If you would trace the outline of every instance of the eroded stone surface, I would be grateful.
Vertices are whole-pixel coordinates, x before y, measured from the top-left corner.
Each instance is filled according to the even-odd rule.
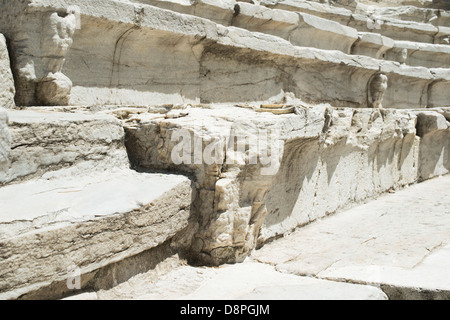
[[[311,108],[297,107],[297,115],[274,115],[266,113],[258,113],[249,108],[221,107],[211,106],[211,109],[192,108],[186,117],[175,119],[167,119],[163,116],[142,113],[131,116],[124,122],[128,136],[127,143],[132,161],[139,166],[150,168],[167,169],[175,168],[195,174],[198,198],[194,199],[194,212],[199,218],[184,242],[193,244],[187,250],[203,262],[215,264],[239,261],[259,243],[346,207],[358,203],[392,189],[415,183],[422,178],[424,170],[420,161],[426,161],[421,152],[429,143],[416,135],[416,123],[422,124],[414,112],[371,109],[335,109],[324,106]],[[258,145],[257,131],[267,129],[279,132],[273,140],[278,149],[265,167],[259,160],[252,164],[252,148]],[[436,147],[440,161],[435,163],[436,171],[431,171],[425,179],[448,172],[445,142],[440,141]],[[233,145],[218,143],[222,141],[232,141],[233,137],[248,137],[247,147],[236,153]],[[203,162],[201,158],[215,150],[217,157],[210,163]],[[183,131],[189,139],[186,149],[179,143]],[[174,161],[174,156],[183,150],[187,157]],[[269,154],[263,147],[256,155]],[[199,147],[195,154],[190,152],[196,143]],[[437,112],[435,117],[443,117]]]
[[[6,41],[4,35],[0,33],[0,108],[11,108],[15,107],[14,98],[15,92],[14,81],[10,66],[11,65],[8,51]]]
[[[66,12],[64,19],[69,19],[67,8],[69,2],[40,0],[29,6],[27,23],[23,26],[5,18],[4,23],[10,23],[27,36],[21,37],[4,27],[11,40],[11,45],[16,61],[18,99],[22,105],[50,104],[90,105],[107,104],[147,105],[149,100],[156,104],[179,103],[233,103],[254,102],[269,103],[283,91],[293,92],[297,98],[316,103],[326,102],[338,107],[367,107],[367,82],[378,71],[385,73],[391,81],[385,96],[385,108],[447,107],[450,77],[449,72],[433,73],[426,68],[402,66],[395,62],[348,54],[359,38],[356,29],[306,13],[292,14],[260,8],[261,20],[268,21],[259,23],[255,20],[248,28],[254,32],[232,26],[224,26],[205,19],[132,2],[97,0],[93,3],[84,1],[77,2],[82,18],[81,28],[74,33],[70,50],[64,52],[57,43],[54,49],[61,53],[50,64],[47,58],[40,59],[47,47],[45,34],[38,34],[35,29],[52,30],[48,17],[57,12]],[[49,81],[49,65],[59,66],[64,63],[63,73],[74,84],[70,92],[70,81]],[[436,27],[416,23],[409,32],[413,34],[438,34]],[[276,21],[284,25],[297,18],[300,24],[283,34],[279,33]],[[440,82],[442,90],[429,90],[429,85]],[[97,45],[98,30],[102,30],[102,46]],[[25,6],[29,3],[23,0],[16,7]],[[382,25],[402,27],[390,22]],[[367,24],[367,20],[362,19],[355,22]],[[340,50],[346,53],[338,54],[333,50]],[[413,37],[410,41],[422,41]],[[314,49],[298,46],[312,46]]]
[[[178,268],[156,280],[144,275],[139,276],[120,286],[108,291],[102,291],[89,295],[94,299],[102,300],[117,299],[162,300],[257,300],[366,300],[385,300],[386,296],[382,291],[374,287],[341,283],[295,276],[278,272],[271,266],[260,264],[251,261],[247,261],[241,264],[224,266],[216,269],[205,269],[183,266]],[[83,300],[87,296],[80,296],[75,298]]]
[[[190,214],[191,192],[191,182],[186,177],[177,175],[145,174],[123,169],[100,173],[95,173],[85,176],[35,180],[25,183],[0,188],[0,249],[2,275],[0,283],[0,298],[5,299],[13,299],[37,290],[56,282],[69,280],[76,268],[81,276],[160,245],[168,240],[187,227]],[[28,200],[23,204],[23,197]]]
[[[99,114],[95,115],[90,114],[55,112],[45,109],[23,110],[24,111],[8,110],[9,130],[11,137],[11,151],[8,156],[9,165],[2,168],[0,172],[0,185],[4,185],[13,181],[18,182],[48,173],[51,177],[51,171],[58,169],[65,168],[68,173],[74,175],[91,170],[96,172],[103,171],[111,167],[124,168],[128,166],[127,154],[123,144],[124,132],[119,122],[113,117]]]
[[[275,265],[277,270],[302,275],[311,275],[327,279],[339,280],[390,286],[406,290],[403,298],[407,298],[409,289],[416,288],[416,292],[424,291],[422,298],[426,297],[426,291],[441,290],[444,298],[449,291],[447,260],[449,259],[447,246],[449,239],[449,188],[450,178],[445,176],[413,186],[401,191],[384,196],[374,201],[327,218],[303,228],[284,238],[267,245],[252,255],[259,261]],[[402,294],[395,296],[395,290],[391,290],[391,298],[402,297]],[[436,292],[436,298],[440,296],[440,292]],[[416,298],[421,295],[410,295]]]

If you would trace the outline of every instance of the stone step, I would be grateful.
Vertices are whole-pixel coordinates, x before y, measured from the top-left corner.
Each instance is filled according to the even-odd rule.
[[[77,112],[62,112],[63,108],[30,108],[26,110],[8,110],[4,113],[9,120],[0,133],[1,138],[8,137],[6,145],[8,151],[4,160],[0,165],[0,186],[12,183],[16,183],[42,176],[49,177],[53,175],[53,171],[63,169],[70,175],[75,175],[92,171],[99,172],[106,170],[112,167],[119,168],[129,168],[127,152],[124,145],[124,131],[119,121],[111,115]]]
[[[283,10],[269,9],[265,7],[246,3],[239,3],[239,13],[235,17],[231,25],[251,31],[266,33],[278,36],[282,38],[290,41],[293,45],[305,47],[310,47],[329,50],[338,50],[350,54],[353,43],[359,38],[356,30],[333,21],[321,18],[305,13],[295,13]]]
[[[354,6],[358,3],[371,4],[380,4],[383,6],[401,6],[410,5],[419,8],[428,8],[443,9],[450,10],[450,3],[446,0],[387,0],[382,3],[378,2],[378,3],[371,0],[367,0],[353,1],[354,0],[346,1],[347,0],[342,1],[338,0],[339,4],[341,2],[347,5]]]
[[[270,8],[287,10],[297,12],[302,12],[310,14],[330,20],[338,22],[346,26],[352,27],[358,30],[358,32],[374,32],[393,39],[398,40],[431,43],[440,43],[449,37],[450,33],[450,29],[446,26],[435,26],[429,23],[421,23],[413,21],[405,21],[397,19],[382,17],[376,19],[368,14],[362,14],[354,13],[350,10],[343,8],[337,8],[325,4],[307,1],[285,0],[275,3],[270,0],[262,0],[260,5],[265,5]]]
[[[178,1],[152,0],[144,2],[160,7],[188,14],[206,18],[224,25],[234,26],[252,31],[265,33],[277,36],[289,41],[296,46],[310,47],[329,50],[338,50],[348,54],[358,54],[367,55],[379,59],[385,58],[415,66],[422,66],[434,68],[450,68],[447,58],[449,47],[442,45],[433,46],[415,42],[400,50],[411,49],[406,54],[413,52],[417,55],[429,56],[429,59],[401,59],[402,54],[393,49],[390,55],[383,55],[386,51],[393,48],[395,43],[392,39],[376,33],[362,32],[358,34],[357,30],[332,20],[321,18],[316,15],[300,12],[276,9],[271,9],[265,6],[256,5],[245,2],[228,1],[225,6],[223,2],[206,3],[202,1],[193,4],[187,3],[183,4]],[[207,5],[208,10],[197,10],[198,5],[204,7]],[[223,14],[213,14],[219,11]],[[403,41],[399,41],[398,47]],[[216,17],[227,17],[222,19]]]
[[[112,265],[127,260],[126,265],[149,265],[134,256],[150,250],[155,250],[185,228],[190,215],[191,193],[190,179],[180,175],[140,173],[131,170],[125,143],[125,134],[121,123],[116,116],[81,108],[46,107],[22,110],[2,109],[0,117],[0,145],[2,149],[0,164],[0,266],[2,270],[0,284],[0,299],[35,298],[58,298],[73,291],[65,284],[71,272],[78,272],[83,275],[83,287],[101,287],[118,279],[134,276],[133,270],[142,268],[115,267],[108,271],[103,271]],[[114,280],[106,280],[112,271]],[[75,271],[68,271],[71,266],[77,267]]]
[[[201,225],[194,237],[192,246],[187,249],[191,256],[207,264],[216,264],[237,262],[259,244],[292,231],[296,228],[389,191],[444,174],[449,174],[449,109],[423,110],[393,110],[334,108],[322,105],[306,106],[289,102],[296,109],[294,114],[273,114],[269,112],[258,112],[258,106],[236,107],[232,105],[193,106],[184,117],[170,118],[157,114],[131,113],[124,123],[131,160],[136,166],[162,170],[175,169],[194,174],[199,196],[192,201],[195,215],[200,217]],[[237,140],[238,147],[227,142]]]
[[[226,26],[230,26],[236,13],[235,13],[237,2],[234,0],[199,0],[195,1],[185,0],[133,0],[132,2],[151,5],[156,7],[173,11],[185,14],[193,15],[207,19]],[[128,2],[127,0],[123,2]]]
[[[159,246],[168,241],[186,227],[190,215],[191,193],[191,182],[186,176],[177,175],[138,173],[129,169],[111,169],[110,171],[67,177],[57,172],[58,178],[48,179],[37,179],[0,188],[0,299],[36,298],[41,299],[49,299],[58,298],[81,289],[98,286],[106,275],[98,276],[103,268]],[[117,271],[116,279],[124,274],[135,275],[126,269]]]
[[[401,63],[405,63],[412,66],[424,66],[430,68],[450,68],[450,46],[448,45],[424,44],[426,43],[403,41],[395,41],[394,47],[386,52],[385,58],[389,60],[397,61]]]
[[[383,6],[379,7],[372,5],[366,5],[362,3],[359,3],[352,11],[358,14],[369,14],[375,17],[383,17],[397,19],[397,20],[412,21],[422,23],[429,23],[435,26],[446,26],[450,25],[450,14],[447,10],[428,8],[422,8],[409,5],[399,6]]]
[[[305,13],[299,12],[294,13],[285,10],[271,9],[246,3],[239,3],[239,14],[235,16],[231,25],[253,31],[275,35],[290,41],[292,45],[330,50],[337,50],[349,54],[366,55],[375,58],[396,61],[414,66],[422,66],[430,68],[450,68],[450,46],[430,44],[419,42],[395,41],[378,33],[358,32],[354,29],[333,21]]]
[[[273,265],[278,271],[293,274],[349,283],[368,284],[380,287],[390,299],[443,299],[448,300],[450,296],[450,277],[448,265],[450,257],[450,176],[447,175],[412,186],[404,190],[389,194],[361,206],[337,214],[300,229],[287,237],[274,241],[254,253],[253,257],[258,261]]]
[[[49,72],[45,59],[38,59],[39,52],[31,54],[13,49],[25,41],[10,35],[15,59],[26,63],[17,63],[17,98],[24,105],[39,104],[29,87],[34,87],[48,101],[57,102],[73,105],[121,104],[138,105],[176,103],[233,103],[256,102],[266,103],[284,91],[293,92],[298,98],[313,102],[326,102],[336,106],[368,107],[368,84],[376,73],[380,71],[388,76],[389,82],[384,98],[384,106],[390,108],[443,107],[448,105],[449,90],[436,90],[436,84],[441,89],[449,84],[450,76],[446,69],[436,71],[418,67],[401,66],[397,63],[360,56],[352,56],[337,52],[295,46],[281,38],[233,27],[226,27],[198,17],[176,13],[146,5],[112,1],[79,1],[78,5],[82,15],[82,28],[75,32],[72,48],[62,59],[65,63],[63,69],[56,73]],[[68,3],[39,0],[28,8],[29,15],[36,17],[41,24],[51,12],[65,10]],[[33,49],[42,36],[33,36],[30,30],[27,48]],[[33,60],[35,79],[29,79],[29,59]],[[103,30],[102,46],[98,45],[96,35],[99,29]],[[67,82],[74,83],[70,94],[65,91]],[[50,86],[63,90],[54,96]]]

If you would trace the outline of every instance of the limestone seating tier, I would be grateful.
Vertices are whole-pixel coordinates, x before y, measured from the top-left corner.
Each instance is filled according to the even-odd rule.
[[[355,29],[330,20],[299,12],[291,14],[284,10],[270,9],[245,3],[239,3],[239,12],[232,21],[232,25],[253,31],[276,35],[289,41],[294,45],[331,50],[338,50],[348,54],[361,54],[376,58],[396,61],[415,66],[449,68],[450,47],[446,45],[437,45],[418,42],[396,41],[377,33],[359,32]],[[406,58],[402,59],[401,50],[407,49]],[[420,55],[422,58],[411,57]],[[389,49],[389,55],[385,54]]]
[[[392,60],[402,62],[412,66],[423,66],[431,68],[441,68],[450,66],[450,45],[440,45],[403,41],[395,41],[393,48],[385,53],[385,58],[388,60]]]
[[[39,291],[39,297],[57,298],[69,292],[66,283],[70,268],[75,267],[84,278],[83,287],[99,285],[96,276],[104,267],[154,248],[168,241],[186,227],[190,215],[191,193],[191,182],[186,176],[176,175],[139,173],[131,169],[124,143],[124,130],[118,119],[110,115],[55,108],[31,108],[26,110],[0,110],[0,145],[2,149],[0,166],[0,299],[11,299],[22,298]],[[60,281],[61,285],[45,291],[47,287],[57,285]]]
[[[83,278],[82,288],[87,289],[94,280],[95,273],[107,266],[161,245],[183,230],[188,224],[191,190],[189,178],[178,175],[166,175],[137,173],[130,170],[112,170],[101,174],[92,173],[88,176],[61,178],[49,180],[38,179],[24,183],[7,186],[0,189],[0,264],[1,268],[0,287],[0,299],[18,299],[62,281],[62,291],[50,291],[40,297],[57,298],[73,289],[66,285],[67,278],[76,271]]]
[[[385,36],[393,38],[395,40],[400,40],[431,43],[440,43],[440,41],[447,38],[450,34],[450,29],[446,26],[435,26],[429,23],[423,23],[412,21],[407,21],[385,17],[378,17],[375,21],[369,22],[372,17],[368,14],[354,13],[350,10],[344,8],[334,7],[325,4],[307,1],[291,0],[276,1],[266,0],[262,0],[260,5],[265,5],[270,8],[287,10],[296,12],[298,11],[307,13],[338,22],[346,26],[352,27],[356,29],[360,32],[375,32]],[[375,24],[378,19],[379,25]]]
[[[409,6],[407,5],[413,6],[417,8],[424,8],[443,9],[450,10],[450,3],[446,0],[386,0],[382,3],[378,3],[383,7],[384,6],[390,7],[391,6]],[[371,0],[362,0],[358,1],[352,0],[337,0],[336,2],[337,4],[349,7],[356,7],[360,3],[373,5],[377,3]]]
[[[416,66],[435,67],[450,67],[448,61],[449,47],[444,45],[440,46],[425,45],[421,43],[413,42],[403,49],[410,49],[407,59],[402,59],[402,55],[396,50],[391,50],[392,54],[384,55],[386,51],[393,48],[395,43],[392,39],[381,35],[376,32],[358,32],[355,28],[347,27],[348,21],[344,24],[331,20],[322,18],[315,11],[297,12],[281,9],[271,9],[265,6],[256,5],[245,2],[221,1],[216,2],[200,1],[192,4],[178,1],[154,0],[136,1],[150,4],[158,7],[170,9],[179,12],[203,17],[227,26],[231,25],[252,31],[261,32],[278,36],[289,41],[295,45],[331,50],[339,50],[345,53],[367,55],[379,59],[386,58]],[[409,55],[419,50],[421,55],[428,56],[428,59],[408,59]],[[330,10],[330,15],[336,16],[335,10]],[[400,40],[396,48],[402,45]],[[199,6],[204,9],[198,11]],[[216,14],[219,10],[222,14]]]
[[[91,170],[98,172],[113,168],[127,168],[129,162],[123,145],[124,137],[123,129],[116,118],[105,115],[99,115],[93,116],[81,113],[56,112],[44,109],[36,110],[8,110],[9,125],[5,128],[10,136],[8,161],[0,166],[0,185],[5,185],[13,182],[17,183],[47,174],[59,169],[65,169],[69,172],[75,168],[78,175],[82,170],[87,173]]]
[[[275,102],[288,92],[307,102],[327,102],[338,107],[365,107],[369,106],[367,89],[371,78],[378,72],[386,74],[389,81],[382,106],[389,108],[444,107],[448,104],[450,74],[445,69],[437,70],[404,66],[388,61],[382,61],[368,57],[347,55],[339,52],[294,46],[289,42],[278,37],[250,31],[234,27],[226,27],[198,17],[176,13],[151,6],[110,0],[82,1],[55,1],[39,0],[31,3],[26,12],[29,20],[33,17],[39,27],[32,27],[31,23],[15,27],[23,32],[19,38],[17,32],[7,31],[16,60],[16,101],[21,105],[34,105],[44,101],[50,104],[90,105],[113,104],[147,105],[149,100],[155,104],[178,103],[208,103]],[[76,3],[81,11],[83,24],[81,30],[74,30],[73,43],[70,50],[51,62],[50,66],[64,64],[53,73],[49,68],[49,61],[45,58],[40,59],[45,42],[38,30],[45,28],[50,12],[65,11],[68,5]],[[96,35],[99,29],[103,31],[100,45]],[[28,1],[22,0],[23,5],[27,6]],[[6,23],[15,24],[5,19]]]
[[[447,10],[428,8],[422,8],[410,5],[385,7],[378,7],[371,5],[366,5],[360,2],[353,11],[355,13],[362,13],[380,17],[380,16],[385,17],[408,21],[412,21],[422,23],[430,23],[436,26],[450,26],[450,14]]]
[[[336,1],[332,1],[331,6],[335,8],[346,9],[353,13],[369,15],[375,17],[386,17],[395,19],[425,23],[430,23],[437,26],[448,26],[450,21],[450,16],[447,10],[450,10],[450,4],[442,5],[435,4],[425,5],[420,2],[409,1],[393,3],[388,1],[377,2],[369,1],[345,1],[338,0]],[[316,1],[318,7],[327,7],[327,4],[319,1]],[[303,3],[308,2],[311,6],[311,1],[297,0],[296,2],[301,2]],[[263,1],[265,3],[276,2],[278,1]]]

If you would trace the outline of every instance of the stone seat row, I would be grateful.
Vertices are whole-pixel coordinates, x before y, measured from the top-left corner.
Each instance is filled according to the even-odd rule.
[[[430,23],[402,20],[386,16],[379,16],[369,13],[363,13],[362,10],[354,12],[345,8],[332,6],[321,3],[308,1],[290,0],[277,1],[263,0],[258,4],[271,9],[277,9],[287,11],[304,13],[336,22],[355,29],[359,32],[375,32],[395,40],[413,41],[439,44],[443,43],[447,43],[450,32],[447,21],[441,25],[434,25]],[[236,12],[242,4],[250,5],[252,1],[241,1],[229,0],[215,1],[205,0],[197,1],[191,5],[191,1],[173,0],[133,0],[133,2],[147,4],[187,14],[197,15],[225,25],[231,25],[234,17],[238,15]],[[447,12],[444,10],[441,16],[447,16]],[[121,0],[127,2],[129,0]]]
[[[290,42],[275,36],[233,27],[227,27],[195,16],[173,12],[147,5],[114,1],[77,1],[82,17],[82,27],[74,31],[73,44],[65,55],[50,59],[39,59],[43,51],[58,51],[60,47],[55,47],[50,33],[48,39],[34,31],[48,28],[52,18],[51,13],[65,11],[68,3],[40,0],[28,5],[27,18],[41,24],[30,28],[28,24],[17,25],[11,20],[12,30],[6,30],[16,63],[16,101],[18,105],[42,105],[33,92],[60,85],[56,79],[53,84],[46,79],[53,77],[55,71],[50,67],[60,62],[65,66],[56,71],[64,74],[73,85],[71,92],[60,101],[60,95],[48,98],[54,91],[48,90],[40,93],[57,105],[97,105],[138,105],[180,103],[234,103],[257,102],[279,103],[285,93],[294,94],[297,98],[313,103],[327,102],[334,106],[359,107],[370,107],[368,90],[369,84],[374,75],[381,72],[389,78],[383,106],[389,108],[448,107],[450,76],[447,69],[429,69],[422,67],[413,67],[359,55],[349,55],[342,52],[295,46]],[[102,33],[102,38],[98,40],[99,29]]]
[[[383,6],[378,7],[361,3],[359,3],[352,11],[353,13],[360,14],[368,14],[374,16],[390,18],[399,20],[419,22],[420,23],[429,23],[435,26],[450,26],[450,13],[448,9],[424,8],[417,7],[409,4],[402,6],[391,6],[387,7]]]
[[[387,17],[377,17],[376,15],[364,13],[355,13],[345,8],[335,7],[320,3],[307,1],[290,0],[286,0],[275,2],[268,0],[261,0],[260,4],[270,8],[290,11],[307,13],[330,20],[338,22],[346,26],[354,28],[360,32],[375,32],[387,37],[397,40],[412,41],[441,44],[442,42],[447,43],[448,38],[450,31],[448,24],[444,23],[436,26],[430,23],[424,23],[407,20],[403,20]]]
[[[178,1],[154,0],[146,0],[141,2],[187,14],[203,17],[227,26],[234,26],[256,32],[260,32],[275,35],[287,40],[298,46],[312,47],[329,50],[338,50],[348,54],[361,54],[380,59],[392,60],[414,66],[421,66],[433,68],[450,68],[450,46],[438,44],[423,43],[421,38],[410,42],[402,40],[396,41],[389,37],[379,34],[377,30],[365,30],[359,32],[354,26],[350,27],[340,21],[333,21],[330,16],[325,16],[313,10],[291,12],[284,2],[280,2],[272,9],[265,6],[256,5],[244,2],[226,1],[218,2],[200,1],[193,4],[184,4]],[[442,29],[442,36],[449,30]],[[306,5],[310,5],[309,1]]]

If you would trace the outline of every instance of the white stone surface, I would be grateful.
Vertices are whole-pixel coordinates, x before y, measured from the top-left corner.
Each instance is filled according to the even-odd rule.
[[[131,159],[141,167],[164,169],[176,168],[195,174],[200,199],[194,200],[194,207],[202,218],[201,224],[193,226],[192,240],[194,244],[186,249],[198,253],[211,264],[239,261],[259,243],[283,234],[310,222],[375,197],[393,188],[398,188],[448,172],[448,166],[446,129],[431,130],[423,140],[417,135],[416,128],[427,127],[426,118],[418,120],[416,112],[411,111],[368,109],[336,109],[325,106],[303,107],[297,105],[296,114],[278,115],[257,112],[249,106],[240,108],[224,105],[212,105],[207,108],[193,107],[185,117],[170,120],[160,115],[143,113],[131,115],[125,120],[125,127],[128,134],[127,142]],[[235,136],[250,139],[246,152],[235,152],[228,146],[223,148],[217,162],[207,163],[194,163],[194,153],[187,153],[187,163],[174,163],[172,154],[179,152],[179,139],[174,136],[182,130],[191,138],[190,152],[194,138],[204,141],[199,154],[204,155],[209,141],[231,141]],[[270,165],[263,165],[259,160],[253,165],[250,160],[253,148],[257,148],[254,131],[269,129],[279,131],[279,136],[273,140],[280,150]],[[440,112],[429,110],[432,117],[446,121]],[[421,152],[427,147],[434,152]],[[272,169],[267,175],[263,169]],[[437,141],[433,148],[432,139]],[[204,256],[202,252],[212,252]]]

